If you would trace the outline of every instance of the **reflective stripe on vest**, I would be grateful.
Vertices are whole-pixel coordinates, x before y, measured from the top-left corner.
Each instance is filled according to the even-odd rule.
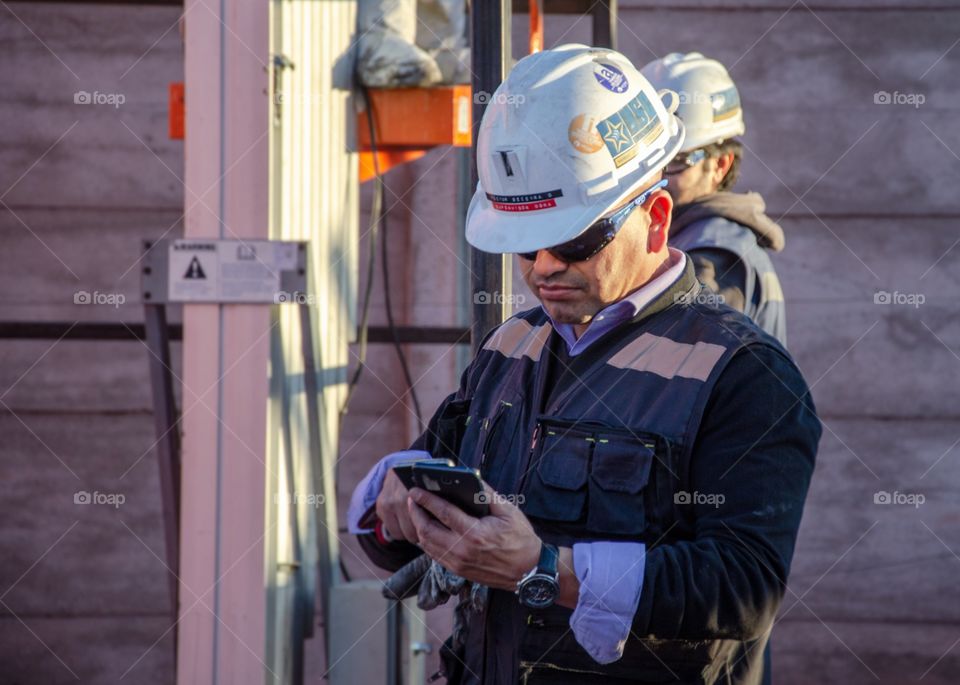
[[[623,369],[651,372],[668,379],[676,376],[705,381],[726,350],[723,346],[702,342],[692,344],[674,341],[664,337],[645,333],[627,345],[609,359],[608,364]]]
[[[498,352],[509,358],[519,359],[525,356],[535,361],[539,361],[543,349],[552,330],[552,326],[548,323],[535,326],[520,318],[511,318],[502,324],[490,337],[482,349]]]

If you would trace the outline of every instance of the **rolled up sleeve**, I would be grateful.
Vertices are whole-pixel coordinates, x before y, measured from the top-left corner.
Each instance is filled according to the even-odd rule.
[[[358,484],[352,494],[347,513],[348,532],[352,534],[363,534],[372,532],[372,528],[365,528],[361,524],[366,515],[375,504],[388,470],[398,463],[419,459],[429,459],[431,455],[427,452],[422,450],[404,450],[386,455],[376,464]]]
[[[636,612],[643,583],[646,549],[643,543],[601,541],[575,544],[573,550],[574,571],[579,581],[578,603],[570,619],[570,625],[578,642],[597,663],[608,664],[621,658]]]

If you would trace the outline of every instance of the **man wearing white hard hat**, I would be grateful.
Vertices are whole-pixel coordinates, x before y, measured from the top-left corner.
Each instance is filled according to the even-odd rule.
[[[661,174],[683,143],[683,125],[675,115],[676,93],[656,91],[621,53],[568,44],[520,60],[486,108],[476,143],[480,182],[468,213],[467,238],[477,250],[516,254],[526,282],[542,305],[513,316],[488,334],[455,391],[440,405],[424,434],[408,450],[385,457],[355,489],[348,514],[348,525],[375,564],[399,572],[387,583],[391,593],[409,568],[418,569],[419,603],[427,608],[457,594],[456,628],[442,651],[447,681],[457,685],[675,683],[754,685],[762,680],[764,647],[784,591],[821,430],[806,384],[786,351],[740,312],[703,297],[690,259],[667,243],[673,204]],[[476,517],[426,490],[405,488],[391,466],[415,458],[451,458],[482,473],[490,514]]]
[[[764,201],[758,193],[733,193],[732,189],[738,180],[743,145],[735,138],[744,134],[745,128],[739,92],[724,66],[719,62],[694,52],[686,54],[674,53],[645,65],[642,72],[655,88],[678,92],[680,103],[676,113],[685,124],[686,137],[680,152],[665,169],[676,204],[672,222],[671,245],[688,253],[696,267],[698,278],[729,305],[747,314],[765,330],[786,345],[786,325],[783,295],[778,277],[768,253],[781,251],[785,244],[783,229],[766,215]]]

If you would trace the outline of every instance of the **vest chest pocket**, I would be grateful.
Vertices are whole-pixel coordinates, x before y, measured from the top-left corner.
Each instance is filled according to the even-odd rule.
[[[486,416],[480,415],[472,417],[474,424],[472,428],[477,432],[471,433],[467,442],[473,442],[468,463],[471,467],[478,468],[481,472],[482,477],[496,489],[510,486],[502,481],[505,476],[504,468],[510,463],[511,451],[515,443],[517,426],[522,412],[522,401],[518,395],[499,397],[487,410]]]
[[[654,456],[655,441],[645,442],[639,437],[598,433],[594,447],[589,487],[589,507],[587,519],[587,528],[593,531],[606,533],[639,534],[646,528],[646,520],[643,489],[647,485]]]
[[[644,434],[636,435],[628,430],[609,427],[592,423],[565,421],[556,419],[541,419],[531,455],[530,470],[523,492],[525,498],[524,511],[529,516],[557,522],[580,522],[586,532],[600,534],[638,535],[644,531],[647,523],[644,500],[657,444],[656,436]]]
[[[587,494],[586,486],[593,443],[592,432],[576,427],[576,423],[553,420],[541,420],[538,425],[528,475],[524,480],[524,510],[528,515],[552,521],[571,522],[579,520],[582,516]]]

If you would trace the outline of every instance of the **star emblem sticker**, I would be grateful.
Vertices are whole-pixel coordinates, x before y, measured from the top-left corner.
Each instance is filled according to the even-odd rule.
[[[632,141],[625,131],[625,125],[622,121],[618,123],[607,121],[607,131],[603,136],[604,140],[615,147],[615,154],[619,154],[623,148],[629,146]]]

